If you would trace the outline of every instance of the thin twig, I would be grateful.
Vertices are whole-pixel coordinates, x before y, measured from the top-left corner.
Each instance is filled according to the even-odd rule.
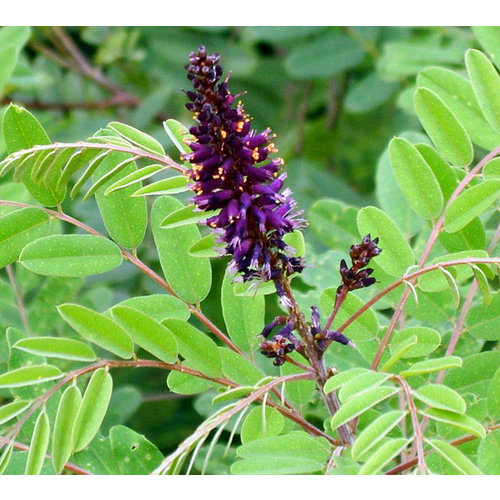
[[[94,67],[87,59],[83,53],[79,49],[70,36],[66,33],[62,27],[52,27],[53,39],[59,48],[64,50],[67,57],[68,55],[71,62],[69,64],[71,68],[99,85],[110,92],[115,96],[120,96],[123,104],[131,106],[136,106],[140,103],[137,98],[106,77],[98,67]],[[69,59],[58,57],[58,62]]]
[[[115,151],[139,156],[141,158],[147,159],[167,166],[184,174],[186,174],[187,170],[167,156],[157,155],[141,149],[133,147],[120,146],[115,144],[101,143],[96,143],[81,141],[71,143],[53,143],[46,145],[39,145],[26,149],[17,151],[8,156],[3,162],[8,159],[19,159],[24,156],[46,150],[69,149],[73,148],[76,149],[91,149]]]
[[[12,289],[15,297],[17,306],[22,323],[26,333],[30,337],[31,333],[24,303],[22,294],[17,285],[12,265],[7,265],[6,270],[9,280]]]
[[[209,433],[220,425],[225,422],[255,401],[261,398],[267,393],[280,384],[287,382],[303,380],[308,380],[313,378],[313,374],[309,372],[307,373],[280,376],[276,378],[263,386],[245,398],[241,400],[227,411],[222,413],[215,418],[199,427],[193,434],[188,437],[176,451],[165,459],[162,463],[152,474],[163,474],[175,458],[187,450],[191,449],[198,440]]]
[[[344,331],[347,327],[357,319],[372,306],[386,295],[410,279],[414,279],[422,275],[440,268],[440,267],[444,268],[463,265],[484,264],[491,264],[500,265],[500,258],[494,257],[488,258],[469,258],[442,262],[424,267],[395,281],[382,290],[368,301],[341,325],[336,330],[340,332]]]
[[[329,330],[342,304],[347,296],[348,292],[348,291],[347,287],[343,285],[340,294],[336,296],[335,302],[333,310],[328,319],[325,325],[325,330]]]
[[[410,460],[391,469],[384,474],[389,475],[395,475],[400,473],[411,468],[417,464],[418,460],[419,459],[415,458]],[[448,443],[453,446],[458,446],[474,440],[479,438],[475,435],[467,435],[465,436],[454,440]],[[496,424],[488,427],[486,429],[487,432],[491,432],[499,428],[500,428],[500,424]],[[425,452],[425,456],[429,454],[434,453],[434,449],[429,451]]]
[[[315,341],[310,331],[304,316],[299,306],[291,289],[289,280],[283,278],[280,283],[291,305],[288,308],[290,317],[294,323],[295,328],[303,339],[307,358],[314,372],[316,383],[331,415],[333,415],[339,410],[339,403],[335,391],[330,392],[326,395],[323,389],[328,377],[327,371],[324,361],[316,348]],[[338,427],[337,432],[342,444],[349,447],[354,441],[354,437],[348,425],[345,424]]]
[[[483,158],[472,170],[467,173],[449,198],[438,221],[434,226],[426,246],[418,263],[419,268],[424,265],[444,225],[446,211],[450,205],[463,191],[476,175],[478,175],[485,164],[500,153],[500,145]],[[371,366],[372,369],[376,370],[384,352],[388,344],[399,317],[410,295],[410,290],[406,288],[397,306],[393,316],[384,336],[380,344]]]
[[[70,462],[68,462],[64,465],[64,469],[68,471],[78,475],[93,475],[93,473],[87,470],[82,468],[77,465]],[[0,445],[2,446],[6,444],[12,443],[13,447],[18,450],[24,451],[28,451],[31,449],[28,445],[0,436]],[[46,459],[51,460],[52,456],[49,454],[45,454]]]
[[[423,438],[418,419],[417,410],[413,398],[410,387],[406,381],[400,376],[395,376],[394,378],[403,389],[407,400],[409,410],[411,416],[417,453],[419,471],[423,475],[427,475],[427,467],[425,462],[423,446]]]

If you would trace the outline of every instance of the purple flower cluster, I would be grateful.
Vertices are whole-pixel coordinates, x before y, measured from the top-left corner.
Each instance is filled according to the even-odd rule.
[[[350,254],[352,265],[349,269],[343,258],[340,265],[340,272],[342,279],[342,284],[337,291],[338,294],[343,290],[350,291],[370,286],[376,282],[376,278],[370,277],[374,270],[371,268],[366,268],[372,258],[380,254],[381,250],[377,245],[379,240],[378,237],[372,240],[370,233],[363,238],[361,244],[351,246]]]
[[[349,345],[354,347],[353,343],[341,333],[336,331],[330,331],[322,328],[320,324],[320,316],[317,307],[312,306],[311,323],[311,333],[316,343],[317,347],[320,352],[324,351],[327,345],[327,341],[333,341],[338,342],[344,345]]]
[[[260,335],[266,339],[259,346],[261,353],[270,358],[274,358],[274,364],[280,367],[286,360],[286,354],[296,350],[302,353],[304,352],[304,346],[302,342],[298,340],[293,333],[294,329],[294,324],[290,319],[284,316],[278,316],[272,322],[265,326]],[[354,344],[347,338],[339,332],[323,329],[320,324],[320,316],[317,308],[312,306],[311,322],[310,331],[319,352],[325,351],[328,341],[333,341],[354,347]],[[270,340],[268,339],[272,331],[279,325],[283,325]]]
[[[277,316],[272,322],[265,326],[260,335],[266,339],[259,346],[261,353],[269,358],[274,358],[274,366],[281,366],[286,360],[286,355],[295,350],[303,353],[304,345],[297,339],[293,333],[294,327],[293,322],[288,318],[284,316]],[[283,325],[270,340],[268,338],[273,330],[279,325]]]
[[[194,90],[185,92],[190,100],[185,107],[193,112],[197,125],[189,129],[195,140],[189,143],[192,153],[186,154],[184,158],[192,164],[191,176],[195,193],[193,200],[198,209],[204,211],[218,211],[217,215],[208,218],[205,223],[220,232],[220,241],[225,242],[225,252],[232,256],[230,271],[241,273],[244,281],[258,278],[264,281],[274,280],[303,270],[304,265],[301,258],[290,256],[291,251],[284,242],[283,236],[302,226],[298,211],[294,213],[295,203],[288,189],[282,189],[286,174],[280,172],[283,165],[283,159],[270,159],[269,154],[276,152],[269,129],[259,133],[251,128],[251,118],[245,113],[241,102],[233,105],[237,97],[228,90],[228,78],[221,82],[222,69],[219,63],[219,55],[208,55],[204,47],[200,47],[197,52],[191,52],[186,69]]]

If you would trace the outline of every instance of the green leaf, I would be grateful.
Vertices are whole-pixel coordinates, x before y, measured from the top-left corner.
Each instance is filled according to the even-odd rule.
[[[441,343],[440,333],[433,329],[425,327],[409,327],[398,332],[393,335],[391,343],[391,351],[394,349],[398,349],[400,344],[413,336],[417,336],[417,343],[407,351],[403,356],[405,358],[413,358],[426,356],[437,349]]]
[[[36,422],[31,441],[25,471],[25,475],[39,475],[44,464],[45,456],[48,446],[50,434],[50,425],[48,417],[45,411],[42,410]]]
[[[417,78],[417,85],[420,87],[425,87],[436,93],[457,117],[469,136],[472,142],[487,150],[493,150],[500,142],[500,135],[492,129],[484,117],[475,95],[470,81],[461,75],[448,69],[439,67],[429,67],[420,72]]]
[[[187,321],[190,316],[190,311],[185,303],[173,296],[160,294],[152,294],[152,295],[132,297],[125,300],[116,305],[121,306],[126,306],[146,314],[155,320],[160,322],[167,318],[175,318]]]
[[[59,313],[63,319],[85,339],[123,358],[128,359],[132,356],[134,347],[132,341],[126,331],[106,316],[98,313],[86,307],[75,304],[63,304],[58,307]]]
[[[165,156],[165,152],[162,146],[157,140],[141,131],[122,123],[116,122],[112,122],[107,125],[107,129],[110,129],[134,145],[144,150],[161,156]]]
[[[10,154],[23,149],[29,149],[36,145],[47,145],[52,143],[43,128],[35,117],[25,109],[11,104],[4,113],[3,120],[3,135],[7,148],[8,153]],[[35,160],[33,156],[23,166],[26,172],[21,179],[28,190],[37,201],[46,206],[57,206],[65,199],[66,187],[56,188],[56,178],[45,185],[38,184],[34,182],[31,176],[31,171]]]
[[[488,280],[483,270],[479,266],[474,266],[473,269],[474,276],[477,283],[480,291],[483,297],[484,303],[487,307],[491,303],[492,299],[492,295]]]
[[[483,426],[478,421],[467,415],[462,415],[452,412],[435,408],[429,408],[424,410],[420,410],[421,413],[431,419],[451,425],[476,436],[482,440],[486,435],[486,432]]]
[[[445,215],[445,231],[453,233],[461,229],[486,210],[497,200],[500,194],[500,180],[496,179],[490,179],[465,190],[448,206]]]
[[[41,365],[32,365],[19,368],[0,374],[0,388],[6,388],[21,387],[40,384],[47,381],[58,379],[63,375],[59,368],[51,365],[43,364]]]
[[[316,383],[312,380],[302,380],[283,384],[282,389],[286,398],[300,411],[301,411],[308,406],[316,389]],[[289,375],[303,373],[302,369],[290,363],[286,363],[280,367],[280,371],[281,375]],[[303,361],[302,356],[295,352],[293,352],[287,355],[296,361],[301,362]]]
[[[454,389],[462,395],[467,401],[469,415],[481,421],[486,418],[488,412],[487,403],[488,390],[493,379],[496,371],[500,364],[500,352],[496,351],[485,351],[465,358],[462,367],[446,373],[443,384]]]
[[[179,352],[183,358],[189,362],[191,366],[211,377],[219,377],[222,373],[221,369],[222,365],[220,355],[216,344],[208,335],[203,333],[188,323],[182,321],[177,319],[167,319],[162,323],[173,334],[177,341]]]
[[[189,153],[192,151],[186,143],[191,142],[194,140],[194,136],[191,135],[186,127],[177,121],[173,119],[168,119],[163,122],[164,129],[172,142],[174,144],[181,154],[184,153]]]
[[[312,230],[322,243],[334,249],[342,249],[351,245],[358,237],[356,229],[356,223],[357,209],[346,205],[339,201],[331,199],[322,199],[315,202],[308,211],[308,219]]]
[[[143,436],[124,426],[119,425],[112,428],[110,432],[111,448],[120,469],[120,474],[125,475],[142,475],[151,474],[162,462],[163,456],[156,446]]]
[[[48,234],[49,228],[49,218],[48,214],[41,210],[36,208],[24,208],[6,214],[0,218],[0,269],[18,260],[19,255],[24,247],[29,243]]]
[[[110,439],[109,437],[105,438],[99,435],[94,439],[86,449],[75,454],[71,459],[72,462],[88,470],[94,474],[105,475],[116,475],[120,474],[120,470],[111,449]]]
[[[377,69],[383,78],[393,81],[402,80],[409,76],[415,75],[420,70],[434,64],[461,64],[463,57],[463,49],[461,44],[450,44],[446,46],[442,46],[436,43],[428,43],[413,39],[401,40],[389,41],[384,44],[382,55],[377,63]]]
[[[359,233],[363,237],[367,234],[371,234],[372,238],[379,237],[379,246],[382,250],[382,253],[376,257],[376,263],[385,272],[395,277],[399,277],[405,273],[409,267],[415,263],[415,259],[411,248],[407,241],[399,229],[389,216],[379,209],[375,207],[367,207],[360,210],[358,214],[357,221]]]
[[[375,447],[393,428],[397,426],[406,415],[404,412],[395,410],[381,415],[371,423],[358,435],[352,448],[352,456],[357,461],[365,459],[367,453]]]
[[[461,474],[470,475],[478,475],[482,474],[478,467],[455,447],[445,442],[438,440],[428,440],[429,445],[437,452]]]
[[[397,388],[387,386],[383,386],[366,390],[360,393],[355,397],[352,398],[340,407],[339,411],[334,415],[331,421],[332,428],[335,429],[363,413],[374,406],[396,394],[400,390]]]
[[[389,439],[375,451],[361,468],[358,473],[360,475],[374,475],[379,472],[409,444],[411,440],[404,438],[397,438],[395,439]]]
[[[472,145],[470,140],[462,125],[450,109],[446,105],[435,93],[428,89],[424,88],[419,88],[415,91],[414,98],[415,110],[422,125],[432,140],[436,147],[448,161],[457,166],[467,166],[472,162],[474,153]]]
[[[328,34],[314,40],[299,45],[291,51],[285,62],[288,73],[293,77],[299,79],[324,78],[333,76],[358,65],[362,60],[364,56],[364,52],[361,45],[352,38],[346,35],[338,34]]]
[[[383,372],[388,372],[400,359],[404,357],[407,352],[415,345],[417,344],[418,339],[416,335],[412,335],[406,339],[401,342],[397,343],[394,347],[391,344],[391,355],[389,359],[381,366],[380,370]]]
[[[490,160],[486,163],[482,169],[482,174],[485,179],[495,178],[498,179],[500,178],[500,157],[497,157]]]
[[[188,185],[189,179],[185,175],[180,175],[157,181],[141,188],[134,192],[132,196],[134,197],[145,196],[155,196],[180,193],[187,191],[190,189]]]
[[[16,66],[18,58],[18,51],[15,47],[11,47],[7,46],[0,49],[0,95],[3,95],[3,90],[10,78]]]
[[[151,177],[157,173],[165,169],[164,165],[156,164],[152,164],[134,171],[111,184],[105,191],[104,194],[107,196],[114,192],[131,186],[135,186],[135,188],[140,185],[139,182],[143,180],[147,179]]]
[[[212,280],[212,273],[209,259],[193,257],[188,254],[189,250],[201,237],[198,228],[192,224],[182,227],[176,227],[168,229],[161,228],[160,225],[166,214],[171,213],[180,208],[182,204],[174,198],[167,196],[156,199],[153,205],[151,214],[153,233],[162,269],[169,284],[180,298],[191,303],[201,302],[209,293]]]
[[[113,384],[112,378],[105,368],[100,368],[94,372],[87,386],[75,421],[73,433],[73,447],[75,451],[79,451],[87,447],[96,435],[106,414],[112,392]]]
[[[345,329],[344,334],[355,342],[360,341],[365,341],[370,340],[376,337],[379,327],[377,316],[371,309],[368,309]],[[360,298],[353,294],[348,294],[337,314],[334,323],[335,327],[338,327],[348,319],[362,307],[364,303]],[[333,309],[336,293],[336,288],[327,288],[320,296],[320,306],[322,311],[325,316],[329,315]]]
[[[52,357],[76,361],[86,361],[90,362],[95,360],[96,356],[94,352],[88,345],[76,340],[67,338],[49,337],[31,337],[29,338],[21,339],[15,343],[13,347],[32,354],[48,357]]]
[[[263,296],[258,296],[252,297],[235,295],[232,280],[232,276],[226,272],[222,285],[221,296],[221,303],[224,320],[229,336],[239,348],[248,353],[252,352],[258,343],[257,335],[261,332],[264,326],[265,304],[265,300]]]
[[[292,256],[299,256],[304,257],[306,252],[305,240],[302,232],[298,230],[295,230],[291,232],[284,235],[283,240],[290,248],[294,250]]]
[[[81,392],[76,385],[70,385],[64,392],[60,400],[56,415],[52,441],[52,449],[51,453],[53,466],[56,473],[60,474],[71,455],[73,450],[73,435],[75,422],[81,404],[82,398]]]
[[[440,186],[432,170],[420,153],[410,142],[403,138],[395,138],[390,141],[389,150],[390,158],[393,170],[400,189],[410,205],[418,214],[425,218],[430,219],[436,217],[441,213],[443,206],[443,196],[441,192]]]
[[[76,277],[100,274],[111,270],[121,265],[122,257],[120,249],[111,241],[99,236],[74,234],[48,236],[34,241],[27,245],[21,253],[19,260],[27,269],[38,274],[53,276]]]
[[[422,375],[438,371],[443,370],[460,367],[462,366],[462,359],[458,357],[454,356],[446,356],[448,357],[430,359],[413,364],[410,368],[401,372],[400,375],[404,377],[410,377],[418,375]]]
[[[241,429],[241,440],[244,444],[254,440],[279,435],[283,429],[284,425],[284,417],[276,409],[269,407],[265,407],[257,406],[251,410],[249,414],[246,416]]]
[[[254,385],[264,378],[263,372],[248,360],[237,353],[225,347],[219,347],[219,353],[221,358],[223,375],[241,385]]]
[[[389,146],[387,146],[379,158],[376,166],[375,179],[375,191],[377,206],[383,210],[386,214],[390,214],[391,218],[401,230],[406,237],[409,238],[418,232],[423,226],[424,220],[411,209],[399,187],[391,165],[389,154]],[[408,132],[401,135],[413,143],[427,141],[427,137],[422,134],[418,134],[414,132]],[[342,248],[348,248],[347,244]],[[353,225],[353,229],[357,226]]]
[[[27,401],[17,400],[0,407],[0,425],[1,425],[24,412],[30,405],[31,403]]]
[[[241,386],[226,390],[223,392],[217,394],[212,400],[212,404],[214,405],[218,403],[229,401],[242,398],[247,396],[252,393],[256,390],[254,386]]]
[[[370,388],[379,386],[389,378],[390,374],[369,371],[361,374],[344,384],[338,394],[339,400],[344,403],[353,397],[355,397],[361,392]]]
[[[217,242],[218,236],[215,234],[209,234],[196,242],[189,250],[189,255],[197,257],[220,257],[221,253],[216,251],[218,250],[216,249],[223,250],[224,246],[223,244]]]
[[[470,309],[466,317],[466,325],[469,333],[475,337],[481,339],[492,341],[500,340],[500,316],[498,313],[500,305],[500,292],[496,292],[493,296],[491,303],[489,305],[481,304],[475,306]]]
[[[174,228],[197,223],[197,222],[205,220],[219,213],[219,211],[199,211],[195,205],[188,205],[174,211],[164,218],[160,224],[161,228]]]
[[[0,475],[4,473],[9,464],[12,457],[14,443],[10,442],[5,448],[2,452],[0,456]]]
[[[213,388],[216,384],[208,380],[177,371],[171,371],[167,378],[167,384],[170,390],[175,393],[188,395],[201,393]],[[185,362],[182,364],[190,368],[189,363]]]
[[[500,416],[500,366],[496,371],[492,379],[488,390],[487,399],[488,412],[492,419],[497,420]]]
[[[388,101],[398,88],[397,83],[381,79],[376,73],[372,72],[366,76],[349,86],[345,99],[344,104],[346,110],[351,113],[366,113],[380,106]]]
[[[238,475],[272,475],[310,474],[324,470],[324,465],[315,460],[304,458],[298,455],[287,457],[286,462],[282,458],[272,457],[267,458],[265,462],[259,458],[255,458],[238,461],[231,465],[231,474]]]
[[[493,475],[500,475],[500,428],[487,435],[485,439],[480,442],[477,453],[478,466],[484,474]]]
[[[431,407],[449,411],[460,414],[464,414],[466,410],[466,404],[463,398],[455,391],[447,386],[434,384],[428,384],[413,392],[413,396]]]
[[[315,438],[302,431],[295,431],[287,434],[254,440],[239,447],[237,451],[238,456],[249,459],[254,458],[259,458],[264,461],[273,458],[279,458],[285,462],[290,458],[299,456],[305,459],[314,460],[324,465],[329,457],[330,447],[324,438]]]
[[[474,49],[469,49],[465,55],[465,64],[476,96],[483,113],[486,119],[490,125],[496,132],[500,132],[500,78],[492,63],[482,52]]]
[[[436,292],[446,290],[449,286],[448,280],[449,276],[443,269],[453,276],[454,280],[459,283],[469,278],[473,275],[473,268],[468,265],[461,265],[454,267],[448,267],[434,270],[426,273],[420,276],[418,282],[419,287],[422,291],[429,292]],[[430,264],[438,264],[442,262],[472,258],[488,258],[489,256],[487,252],[483,250],[464,250],[466,251],[457,252],[445,255],[432,260]]]
[[[135,343],[159,359],[167,363],[174,363],[177,359],[177,343],[174,337],[167,328],[144,313],[129,307],[119,305],[112,308],[113,319],[125,329]]]
[[[325,394],[327,394],[337,389],[349,381],[355,378],[359,375],[363,373],[367,373],[368,369],[360,367],[355,367],[348,370],[344,371],[329,378],[325,384],[323,389]]]
[[[144,238],[147,227],[147,204],[145,199],[131,197],[143,185],[138,182],[118,191],[106,195],[106,191],[115,181],[114,176],[95,191],[95,195],[100,213],[107,231],[113,240],[123,247],[132,248],[138,247]],[[131,156],[123,153],[114,152],[108,155],[100,164],[92,175],[92,179],[96,183],[117,166]],[[128,176],[138,172],[135,162],[126,165],[117,175],[122,176]]]

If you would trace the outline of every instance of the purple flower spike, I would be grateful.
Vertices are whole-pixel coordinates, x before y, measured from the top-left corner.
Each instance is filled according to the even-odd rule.
[[[241,102],[234,106],[235,97],[228,89],[228,78],[221,81],[222,73],[218,54],[208,55],[205,47],[200,47],[197,52],[191,52],[186,68],[194,89],[186,92],[189,102],[185,107],[193,112],[197,125],[189,129],[195,140],[189,143],[193,153],[186,154],[184,158],[192,164],[190,175],[193,181],[192,189],[197,193],[193,200],[199,210],[206,211],[221,209],[220,214],[207,220],[207,225],[221,232],[220,240],[226,244],[225,252],[233,257],[229,268],[241,274],[244,281],[259,279],[263,281],[275,280],[302,271],[304,267],[302,257],[289,257],[291,252],[284,242],[282,237],[303,225],[299,212],[294,212],[295,203],[289,190],[282,190],[286,174],[278,174],[283,165],[283,159],[269,159],[269,155],[277,151],[272,141],[274,137],[270,129],[259,132],[251,128],[252,119],[245,111]]]
[[[373,285],[377,280],[370,275],[374,272],[372,268],[366,268],[372,258],[376,257],[382,251],[377,245],[379,240],[376,238],[372,240],[370,233],[363,238],[361,244],[351,246],[350,254],[352,265],[349,269],[347,263],[342,259],[340,266],[340,271],[343,285],[340,286],[337,292],[339,295],[342,291],[343,287],[349,291],[355,290]]]

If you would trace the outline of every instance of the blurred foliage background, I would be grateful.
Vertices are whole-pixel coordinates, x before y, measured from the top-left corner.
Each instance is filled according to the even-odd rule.
[[[184,69],[189,52],[203,43],[210,52],[220,52],[225,72],[232,71],[230,87],[234,93],[244,92],[245,110],[252,115],[258,128],[270,127],[278,134],[276,144],[287,163],[288,181],[301,208],[307,211],[320,198],[333,198],[353,206],[384,203],[382,191],[375,192],[377,165],[392,135],[421,130],[413,111],[412,97],[417,71],[433,64],[462,70],[465,49],[478,46],[471,29],[464,27],[39,27],[25,30],[15,42],[15,64],[0,69],[0,116],[10,101],[22,105],[35,114],[54,141],[71,142],[84,139],[111,121],[123,121],[156,137],[174,158],[179,158],[163,130],[162,121],[173,117],[189,126],[191,117],[184,107],[185,98],[181,90],[189,88]],[[85,280],[35,277],[20,266],[15,266],[17,285],[28,308],[27,325],[18,315],[6,272],[0,273],[0,331],[12,325],[45,335],[62,333],[63,327],[54,306],[70,299],[102,311],[126,297],[157,292],[156,286],[125,265],[117,271]],[[166,452],[176,446],[211,410],[207,397],[186,398],[167,393],[164,374],[148,370],[116,373],[116,387],[106,428],[121,422],[144,434]],[[298,283],[305,295],[321,278],[323,286],[338,284],[337,262],[324,257],[322,269],[314,268]],[[64,203],[64,210],[99,230],[104,231],[94,200]],[[215,279],[211,295],[204,303],[204,312],[223,328],[218,296],[225,263],[214,262]],[[8,177],[0,180],[0,198],[30,202],[28,192]],[[309,231],[306,238],[314,251],[308,261],[315,263],[315,255],[326,256],[324,242],[333,234]],[[141,257],[158,270],[151,234],[142,246]],[[14,42],[0,37],[0,57]],[[3,339],[0,343],[0,363],[7,361]],[[276,305],[268,301],[269,317],[274,317]],[[5,147],[0,137],[0,157],[5,157]],[[8,210],[1,207],[0,216]]]

